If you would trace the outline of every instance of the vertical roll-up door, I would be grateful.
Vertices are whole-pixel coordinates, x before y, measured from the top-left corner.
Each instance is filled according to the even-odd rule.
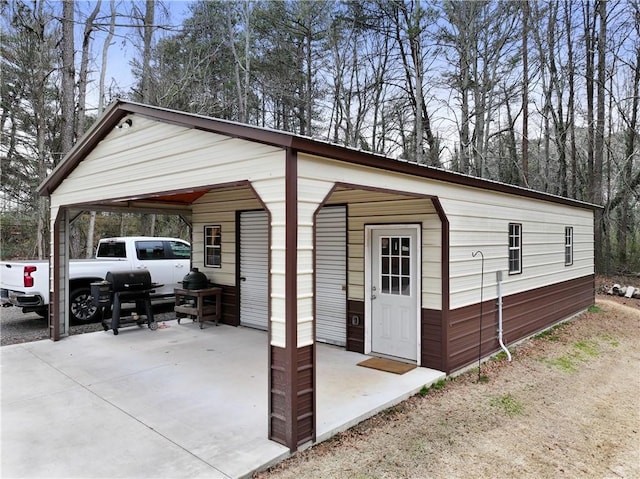
[[[240,213],[240,321],[241,325],[267,330],[268,326],[268,219],[266,211],[249,211]]]
[[[344,346],[346,342],[346,207],[342,206],[323,207],[317,215],[316,234],[316,340]]]

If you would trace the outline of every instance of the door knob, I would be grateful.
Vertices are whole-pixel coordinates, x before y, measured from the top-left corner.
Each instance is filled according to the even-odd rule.
[[[376,299],[376,295],[374,293],[371,297],[372,300],[375,300]]]
[[[244,281],[242,282],[246,281],[246,277],[240,277],[240,281]]]

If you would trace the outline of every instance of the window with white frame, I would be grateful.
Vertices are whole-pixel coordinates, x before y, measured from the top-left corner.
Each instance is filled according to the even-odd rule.
[[[565,229],[565,249],[564,247],[565,255],[565,266],[569,266],[573,264],[573,227],[566,226]]]
[[[518,223],[509,223],[508,239],[509,249],[509,258],[508,262],[509,270],[509,274],[518,274],[522,272],[522,225]]]
[[[221,268],[221,229],[220,225],[210,225],[204,227],[204,238],[205,242],[204,255],[205,255],[204,264],[207,267],[214,267]]]

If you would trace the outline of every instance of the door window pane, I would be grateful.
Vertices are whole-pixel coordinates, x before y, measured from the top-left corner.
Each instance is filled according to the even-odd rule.
[[[381,293],[390,294],[411,296],[411,238],[403,236],[386,236],[381,238],[380,243],[380,275]]]
[[[397,295],[400,293],[399,281],[399,277],[397,276],[392,276],[391,281],[392,279],[392,288],[391,293]]]
[[[383,275],[381,279],[382,281],[382,293],[389,293],[389,276],[387,275]]]
[[[381,254],[384,255],[389,255],[389,238],[387,237],[382,237],[381,240]]]

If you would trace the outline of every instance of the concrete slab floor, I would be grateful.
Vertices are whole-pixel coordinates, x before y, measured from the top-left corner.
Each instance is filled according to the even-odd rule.
[[[208,325],[203,331],[190,322],[167,321],[156,331],[135,327],[122,328],[118,337],[107,331],[74,336],[55,343],[48,340],[0,347],[1,409],[0,413],[1,437],[0,475],[4,478],[225,478],[246,477],[289,456],[288,448],[267,439],[268,346],[266,333],[250,329]],[[365,356],[332,346],[317,345],[317,439],[321,441],[402,400],[445,376],[442,372],[418,368],[401,376],[356,366]]]

